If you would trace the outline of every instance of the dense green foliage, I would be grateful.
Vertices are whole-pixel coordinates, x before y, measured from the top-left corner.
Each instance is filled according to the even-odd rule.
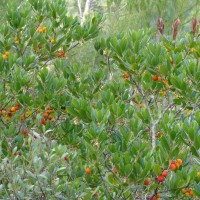
[[[179,24],[178,19],[174,21],[174,40],[171,33],[162,35],[153,28],[132,30],[116,33],[105,34],[104,30],[112,20],[103,18],[101,14],[93,14],[82,25],[78,17],[69,16],[65,0],[29,0],[23,2],[17,7],[10,2],[4,22],[0,25],[0,126],[1,130],[0,139],[0,199],[99,199],[103,200],[162,199],[199,199],[200,195],[200,66],[200,38],[198,34],[198,21],[196,27],[193,18],[193,29],[183,33],[184,26]],[[112,6],[122,6],[125,1],[117,1]],[[164,3],[156,7],[161,10]],[[107,10],[111,8],[108,0]],[[175,33],[178,26],[177,36]],[[92,45],[91,49],[86,48]]]

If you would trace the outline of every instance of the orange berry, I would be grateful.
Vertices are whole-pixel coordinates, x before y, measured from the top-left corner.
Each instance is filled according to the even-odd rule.
[[[59,57],[59,53],[57,51],[55,54],[55,57]]]
[[[192,189],[189,193],[191,195],[189,196],[194,196],[194,193]]]
[[[124,73],[123,74],[123,78],[124,80],[128,80],[130,78],[130,74],[126,72]]]
[[[153,81],[158,81],[158,76],[157,75],[153,75],[152,78]]]
[[[48,114],[50,114],[54,112],[55,111],[51,109],[47,109],[46,112]]]
[[[48,123],[45,121],[46,120],[42,118],[41,120],[41,124],[46,125]]]
[[[21,121],[24,121],[25,119],[25,115],[21,115],[20,118]]]
[[[166,170],[165,169],[162,173],[162,176],[166,177],[168,175],[168,171]]]
[[[15,104],[15,109],[16,111],[19,110],[19,104],[17,104],[16,106]]]
[[[164,176],[158,176],[157,179],[158,182],[160,183],[164,182],[165,178]]]
[[[44,118],[47,119],[49,115],[46,111],[43,115]]]
[[[43,27],[42,29],[43,33],[45,33],[47,29],[47,27]]]
[[[158,81],[160,81],[162,79],[161,76],[158,76]]]
[[[179,169],[180,165],[177,161],[175,164],[177,169],[178,167]]]
[[[200,172],[197,172],[197,177],[199,177],[200,179]]]
[[[6,111],[4,110],[2,110],[1,113],[3,115],[5,115]]]
[[[90,168],[86,168],[85,171],[86,174],[91,174],[91,169]]]
[[[188,198],[190,196],[190,192],[186,192],[185,194]]]
[[[181,165],[182,164],[182,160],[180,159],[175,160]]]
[[[42,27],[38,27],[37,29],[39,33],[42,33],[43,32],[43,28]]]
[[[173,171],[176,170],[176,168],[177,168],[175,164],[171,163],[169,168],[171,168],[169,169]]]
[[[11,120],[10,119],[10,117],[8,116],[4,119],[7,121]]]
[[[7,59],[9,57],[7,55],[3,54],[2,57],[3,59]]]
[[[11,107],[9,110],[11,111],[9,112],[15,112],[16,111],[15,107]]]
[[[155,196],[158,198],[160,198],[161,195],[159,193]]]

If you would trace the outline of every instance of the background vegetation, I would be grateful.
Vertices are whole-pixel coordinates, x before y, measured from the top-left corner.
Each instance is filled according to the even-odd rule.
[[[124,0],[91,1],[87,1],[43,0],[32,0],[16,1],[10,0],[7,5],[3,0],[1,6],[0,43],[0,178],[0,199],[59,199],[86,200],[90,199],[113,200],[199,199],[200,195],[200,68],[199,61],[200,56],[199,23],[199,1],[179,0],[170,1]],[[157,20],[161,17],[160,28],[160,32],[157,27]]]

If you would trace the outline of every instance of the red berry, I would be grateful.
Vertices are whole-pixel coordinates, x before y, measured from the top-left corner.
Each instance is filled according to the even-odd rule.
[[[162,173],[162,176],[166,177],[168,175],[168,171],[164,170]]]
[[[158,176],[157,179],[158,182],[160,183],[164,182],[165,178],[164,176]]]
[[[145,186],[149,185],[149,181],[147,180],[145,180],[144,183],[144,185],[147,185]]]
[[[68,161],[69,159],[66,155],[64,158],[65,161]]]
[[[46,125],[48,123],[45,121],[46,120],[42,118],[41,120],[41,124]]]

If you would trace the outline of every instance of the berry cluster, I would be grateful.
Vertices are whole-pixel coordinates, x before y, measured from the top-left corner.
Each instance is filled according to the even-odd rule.
[[[55,57],[62,58],[66,57],[66,54],[64,50],[61,50],[55,53]]]
[[[11,52],[6,51],[2,56],[3,59],[7,59],[10,53]]]
[[[169,168],[169,169],[173,171],[179,168],[182,164],[182,160],[180,159],[175,159],[177,160],[172,160],[170,165]]]
[[[180,191],[186,196],[189,197],[193,197],[194,195],[193,189],[191,188],[184,188]]]
[[[40,25],[37,29],[39,33],[45,33],[47,29],[44,25],[44,27],[40,27]]]
[[[47,120],[52,121],[54,121],[54,117],[53,119],[52,116],[50,116],[53,112],[54,114],[54,110],[50,109],[52,108],[47,108],[43,115],[43,118],[41,120],[41,124],[46,125],[47,124]]]
[[[19,104],[16,104],[16,105],[9,108],[8,108],[7,112],[6,109],[3,109],[0,111],[0,115],[5,116],[5,120],[8,121],[10,121],[10,117],[14,116],[17,110],[18,112],[19,108]]]

